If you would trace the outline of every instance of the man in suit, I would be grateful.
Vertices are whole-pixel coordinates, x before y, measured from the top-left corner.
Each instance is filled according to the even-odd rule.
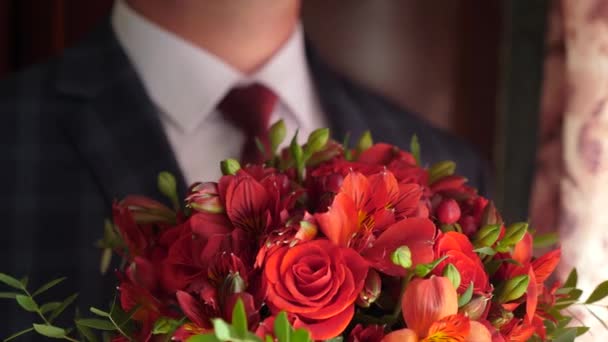
[[[0,211],[3,223],[0,271],[19,276],[30,275],[34,285],[57,276],[69,276],[68,284],[60,285],[60,292],[80,291],[82,307],[102,305],[112,298],[114,275],[102,277],[98,269],[100,253],[92,244],[101,236],[104,217],[109,217],[111,202],[128,194],[140,194],[158,198],[155,175],[165,169],[177,176],[182,196],[188,183],[198,180],[214,180],[220,175],[218,164],[221,159],[239,155],[249,134],[237,123],[223,115],[222,105],[234,90],[257,86],[273,101],[266,122],[283,118],[292,134],[298,126],[302,137],[319,126],[329,126],[338,140],[348,132],[356,137],[369,128],[375,139],[406,147],[414,133],[420,138],[425,164],[447,159],[458,161],[459,169],[476,186],[485,185],[484,168],[476,156],[465,144],[437,130],[386,100],[341,76],[326,66],[305,42],[299,20],[299,0],[212,1],[118,0],[109,19],[82,43],[55,59],[0,82],[0,131],[2,163],[0,177],[3,181]],[[0,337],[30,326],[35,317],[16,313],[16,304],[2,302]]]

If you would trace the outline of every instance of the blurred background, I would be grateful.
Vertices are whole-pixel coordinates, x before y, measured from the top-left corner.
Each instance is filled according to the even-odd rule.
[[[308,38],[317,48],[324,59],[342,73],[387,96],[402,106],[436,125],[468,141],[492,164],[497,176],[495,198],[508,217],[526,218],[535,142],[535,119],[538,113],[543,41],[548,0],[489,1],[475,0],[383,0],[379,1],[305,0],[303,11],[303,19]],[[45,60],[77,42],[110,12],[113,0],[0,0],[0,77]],[[502,130],[514,125],[520,128],[517,141],[509,142]],[[506,157],[519,166],[514,170],[509,170],[504,161]],[[511,208],[505,204],[514,202],[519,204]],[[509,98],[518,98],[517,103],[510,103]],[[521,89],[523,83],[529,89]]]

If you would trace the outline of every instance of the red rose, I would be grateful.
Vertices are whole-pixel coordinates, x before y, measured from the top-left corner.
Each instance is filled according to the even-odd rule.
[[[283,310],[295,316],[294,327],[304,327],[311,331],[313,339],[318,340],[330,339],[342,333],[352,319],[354,312],[354,303],[363,288],[368,269],[368,264],[360,255],[350,248],[339,247],[326,240],[315,240],[305,243],[299,244],[294,247],[281,247],[271,254],[264,267],[264,273],[268,286],[267,302],[272,311],[276,313]]]
[[[467,289],[471,282],[473,282],[474,288],[474,293],[481,294],[488,292],[489,288],[489,283],[488,276],[478,255],[473,251],[473,247],[466,235],[456,232],[447,232],[439,237],[435,246],[435,253],[438,258],[448,256],[443,262],[439,264],[434,273],[441,276],[445,267],[450,263],[454,265],[459,272],[461,277],[461,282],[457,293],[463,293]]]

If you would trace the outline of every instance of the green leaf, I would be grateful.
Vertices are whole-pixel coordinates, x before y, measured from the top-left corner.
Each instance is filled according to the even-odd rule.
[[[493,248],[489,247],[483,247],[475,249],[473,251],[479,254],[487,255],[492,256],[496,254],[496,252]]]
[[[16,299],[17,303],[25,310],[29,312],[35,312],[38,310],[38,306],[34,300],[30,297],[25,295],[17,295],[15,299]]]
[[[99,316],[106,317],[110,317],[110,313],[104,311],[96,308],[94,307],[90,307],[90,311],[95,314]]]
[[[2,273],[0,273],[0,282],[1,282],[7,285],[16,289],[20,289],[20,290],[24,289],[24,287],[22,283],[18,280],[6,274]]]
[[[179,209],[179,201],[177,193],[177,183],[174,175],[167,171],[163,171],[158,174],[157,184],[159,191],[168,198],[170,199],[175,209]]]
[[[56,308],[48,318],[49,322],[53,322],[63,311],[73,303],[78,296],[77,292],[68,297],[62,302],[60,306]]]
[[[449,279],[455,289],[457,289],[460,285],[461,281],[461,277],[460,273],[456,267],[451,263],[450,263],[444,268],[443,272],[443,276]]]
[[[44,314],[48,312],[53,311],[59,307],[60,307],[62,303],[60,302],[51,302],[43,304],[40,308],[40,311]]]
[[[97,342],[98,340],[91,328],[76,324],[76,327],[81,336],[83,337],[85,341],[93,342]]]
[[[62,338],[66,336],[66,330],[63,329],[55,326],[43,324],[33,324],[33,327],[36,332],[47,337],[54,338]]]
[[[187,342],[222,342],[221,340],[217,338],[215,334],[211,333],[207,333],[209,334],[196,335],[191,337],[187,339]]]
[[[589,331],[590,327],[582,326],[578,326],[580,327],[576,327],[576,335],[577,337],[582,335]]]
[[[420,146],[419,141],[417,135],[414,134],[411,139],[410,146],[410,151],[415,159],[418,166],[421,166],[421,157]]]
[[[35,291],[32,295],[32,297],[35,297],[40,294],[48,290],[53,287],[62,282],[67,278],[65,277],[60,277],[62,278],[55,279],[45,284]]]
[[[291,334],[291,341],[294,342],[307,342],[311,341],[311,337],[309,331],[301,328],[296,330]]]
[[[233,309],[232,316],[232,325],[237,336],[243,338],[247,335],[248,330],[248,326],[246,313],[245,308],[243,302],[241,298],[239,298],[236,303]]]
[[[327,340],[324,341],[326,342],[341,342],[345,339],[341,336],[340,336]]]
[[[277,149],[286,137],[286,128],[285,124],[283,120],[279,120],[272,125],[269,130],[269,137],[271,148],[272,154],[276,153]]]
[[[231,326],[223,320],[221,319],[213,319],[212,321],[214,329],[215,335],[219,340],[224,341],[230,341],[235,334]]]
[[[571,342],[575,341],[577,330],[576,328],[570,328],[563,330],[563,332],[559,334],[551,341],[555,342]]]
[[[551,233],[539,234],[533,237],[533,244],[534,248],[542,248],[549,247],[555,244],[559,241],[559,235],[556,233]]]
[[[448,257],[444,256],[430,263],[424,264],[419,264],[415,267],[414,271],[416,275],[417,276],[422,278],[426,276],[440,263]]]
[[[110,267],[113,254],[113,252],[111,248],[104,248],[102,252],[102,256],[100,262],[100,273],[105,275]]]
[[[19,293],[11,292],[0,292],[0,298],[13,299],[15,299],[16,296],[20,294]]]
[[[34,331],[34,328],[32,327],[27,329],[26,329],[15,333],[4,339],[3,342],[7,342],[27,333]]]
[[[594,290],[589,297],[585,302],[586,304],[590,304],[598,301],[608,296],[608,280],[607,280],[598,285]]]
[[[113,324],[113,323],[107,320],[89,318],[87,319],[79,319],[75,320],[76,324],[79,325],[90,328],[107,331],[112,331],[116,330],[116,328]]]
[[[287,318],[287,314],[282,310],[275,319],[274,326],[274,331],[275,335],[279,342],[290,342],[291,328],[289,322]]]
[[[373,144],[373,139],[370,131],[366,130],[360,137],[356,147],[357,152],[361,153],[362,152],[370,148]],[[347,145],[342,145],[346,148],[347,148]]]
[[[177,328],[179,327],[180,323],[180,321],[165,317],[160,317],[162,318],[157,319],[154,325],[152,332],[152,334],[156,335],[161,334],[167,334],[172,332]]]
[[[576,286],[578,277],[576,268],[573,268],[569,274],[566,281],[563,286],[564,288],[568,287],[575,288]]]
[[[471,282],[469,286],[465,291],[458,299],[458,306],[459,308],[467,304],[471,301],[474,287],[473,282]]]

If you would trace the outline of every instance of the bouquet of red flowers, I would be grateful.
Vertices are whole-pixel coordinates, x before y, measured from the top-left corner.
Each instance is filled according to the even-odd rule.
[[[420,149],[414,136],[409,153],[389,144],[373,144],[370,134],[364,134],[353,149],[332,141],[326,128],[315,131],[301,147],[294,138],[287,149],[277,150],[286,133],[282,121],[271,126],[269,159],[263,164],[242,166],[233,159],[221,163],[223,175],[219,181],[192,184],[183,205],[178,199],[174,177],[164,172],[159,177],[159,189],[173,202],[173,209],[145,197],[131,196],[113,204],[113,223],[107,223],[101,246],[105,248],[103,262],[107,269],[113,252],[123,258],[116,301],[109,313],[92,307],[97,318],[76,318],[76,330],[85,341],[93,338],[92,328],[113,332],[114,340],[241,341],[440,341],[511,341],[572,339],[587,329],[568,325],[572,319],[559,311],[578,302],[581,291],[576,288],[576,271],[565,284],[546,284],[561,256],[558,248],[535,259],[532,253],[534,243],[547,237],[535,236],[526,223],[505,224],[491,202],[466,185],[466,179],[455,174],[455,163],[447,161],[424,168],[420,162]],[[52,325],[22,283],[4,274],[0,280],[26,293],[13,295],[23,307],[40,313],[44,321],[32,328],[43,335],[75,340],[68,330]],[[604,283],[584,302],[591,303],[608,295]],[[66,308],[63,304],[46,311],[55,314]]]

